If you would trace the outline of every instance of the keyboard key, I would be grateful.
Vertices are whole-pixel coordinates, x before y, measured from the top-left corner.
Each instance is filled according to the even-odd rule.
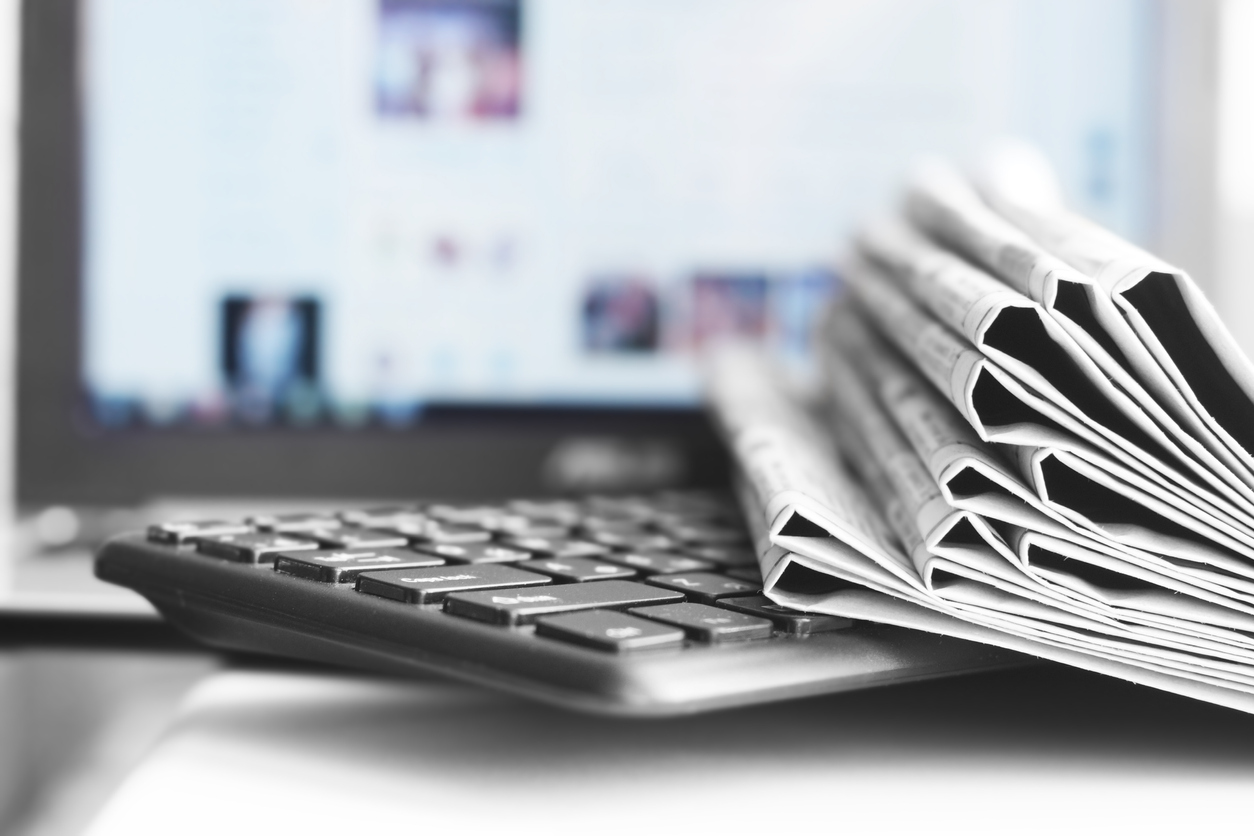
[[[506,508],[498,506],[457,506],[445,504],[428,506],[426,512],[429,516],[441,522],[468,525],[480,525],[486,522],[498,519],[509,514]]]
[[[669,624],[683,629],[690,638],[707,643],[718,643],[766,638],[772,635],[773,625],[770,620],[697,603],[678,603],[666,605],[630,609],[632,614]]]
[[[442,544],[465,544],[487,542],[492,538],[492,533],[477,526],[452,523],[441,523],[432,521],[425,528],[423,533],[417,538],[420,542]]]
[[[607,580],[601,582],[551,586],[540,590],[467,592],[451,594],[445,598],[445,611],[456,615],[503,625],[527,624],[540,616],[585,609],[614,608],[682,600],[681,594],[629,581]],[[733,613],[726,614],[741,617]]]
[[[659,575],[648,578],[646,582],[653,585],[682,592],[691,599],[707,603],[712,603],[720,598],[738,596],[760,591],[759,585],[711,573],[689,573],[685,574]]]
[[[638,569],[647,574],[665,574],[706,571],[715,568],[714,564],[679,554],[664,552],[629,552],[625,553],[611,553],[604,556],[605,560]]]
[[[252,531],[252,527],[244,523],[215,520],[210,521],[165,523],[150,526],[147,531],[148,541],[170,545],[183,545],[198,537],[217,536],[248,533]]]
[[[722,608],[770,619],[777,629],[793,635],[802,635],[846,629],[853,625],[852,619],[820,614],[799,612],[782,606],[761,595],[745,597],[727,598],[718,601],[717,605]]]
[[[384,550],[344,550],[334,549],[280,554],[275,557],[274,567],[277,572],[327,583],[342,583],[355,580],[362,572],[390,568],[411,568],[440,566],[445,563],[441,558],[404,549]]]
[[[580,527],[591,534],[595,533],[633,535],[646,534],[647,530],[641,521],[635,518],[626,519],[608,518],[591,516],[582,518],[579,522]]]
[[[597,543],[608,547],[625,551],[654,551],[671,549],[678,545],[677,541],[665,535],[640,531],[629,533],[624,533],[609,531],[595,531],[588,535],[589,539]]]
[[[428,531],[435,527],[436,523],[428,518],[420,516],[400,518],[391,520],[386,523],[378,523],[374,527],[379,530],[397,534],[404,537],[411,543],[425,542]]]
[[[435,555],[446,559],[450,562],[462,564],[511,563],[529,560],[533,558],[532,552],[492,543],[459,543],[416,544],[412,548],[417,551]]]
[[[336,529],[342,525],[342,521],[333,514],[293,513],[286,514],[273,514],[252,516],[248,519],[250,523],[263,530],[284,533],[292,533],[318,531]]]
[[[664,531],[669,535],[687,543],[704,546],[728,546],[747,545],[748,537],[742,530],[725,525],[685,524],[665,526]]]
[[[250,533],[205,537],[196,540],[197,551],[210,556],[243,563],[269,563],[280,552],[317,550],[320,546],[316,541],[278,532],[250,532]]]
[[[356,509],[342,512],[338,515],[346,524],[372,528],[391,528],[399,524],[415,522],[420,523],[425,521],[426,517],[421,512],[418,506],[386,506],[366,509]]]
[[[394,531],[369,529],[370,528],[344,528],[334,531],[310,531],[309,536],[316,538],[324,548],[336,549],[386,548],[405,546],[408,542],[408,538]]]
[[[502,537],[537,538],[565,538],[570,532],[571,526],[556,520],[545,520],[523,515],[511,515],[480,523],[482,527]]]
[[[538,557],[558,557],[566,559],[585,557],[599,557],[609,553],[610,549],[604,545],[578,540],[573,540],[562,537],[555,538],[539,537],[505,537],[500,540],[505,545],[525,550]]]
[[[539,559],[520,564],[520,568],[543,573],[565,582],[582,582],[609,579],[632,579],[638,574],[635,570],[608,562],[577,558],[573,559],[557,558]]]
[[[757,554],[750,548],[746,546],[700,545],[689,545],[682,548],[684,552],[700,559],[727,566],[758,566]]]
[[[428,604],[437,603],[450,593],[475,590],[541,586],[552,583],[549,577],[498,564],[484,564],[426,569],[398,569],[364,572],[357,579],[356,590],[360,592],[412,604]]]
[[[682,630],[615,611],[605,610],[592,610],[538,618],[536,625],[536,634],[602,650],[623,653],[637,650],[678,647],[683,644],[685,634]]]
[[[760,570],[757,565],[752,566],[736,566],[725,569],[722,573],[739,580],[743,580],[752,583],[757,584],[760,590],[763,580]]]
[[[506,504],[511,512],[541,520],[562,522],[568,525],[574,525],[583,513],[578,504],[570,501],[560,500],[545,501],[529,500],[515,500]]]

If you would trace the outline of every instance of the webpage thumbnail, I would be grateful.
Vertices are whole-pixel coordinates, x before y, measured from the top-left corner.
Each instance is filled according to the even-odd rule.
[[[468,121],[510,120],[520,116],[522,95],[521,0],[380,0],[379,10],[375,99],[378,112],[385,117],[424,120]]]
[[[640,276],[618,276],[614,277],[599,277],[592,282],[584,297],[582,322],[585,350],[595,353],[613,352],[650,353],[658,350],[661,327],[661,307],[657,293],[650,281]]]

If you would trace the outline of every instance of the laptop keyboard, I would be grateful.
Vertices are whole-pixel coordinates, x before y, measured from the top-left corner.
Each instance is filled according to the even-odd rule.
[[[244,564],[299,584],[316,583],[484,624],[550,641],[613,654],[651,653],[657,650],[776,639],[840,630],[852,625],[848,619],[788,611],[762,596],[757,560],[733,502],[723,495],[686,492],[640,497],[593,497],[575,500],[516,501],[495,505],[430,504],[347,510],[339,513],[260,515],[244,519],[162,524],[149,527],[147,540],[210,560]]]

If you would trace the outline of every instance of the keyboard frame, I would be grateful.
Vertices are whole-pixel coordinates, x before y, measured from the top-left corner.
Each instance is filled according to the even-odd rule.
[[[353,583],[332,584],[276,573],[272,563],[242,564],[207,556],[191,548],[160,545],[136,533],[109,540],[96,557],[95,572],[100,579],[133,589],[149,600],[170,623],[209,646],[401,675],[437,673],[571,709],[636,717],[671,716],[1023,665],[1026,657],[993,647],[896,627],[862,622],[844,630],[799,637],[776,635],[773,639],[617,654],[532,635],[535,627],[507,628],[446,614],[436,605],[407,604],[355,591]]]

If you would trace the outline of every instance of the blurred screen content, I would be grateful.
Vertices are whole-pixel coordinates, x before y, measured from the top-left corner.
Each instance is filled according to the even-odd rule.
[[[521,85],[520,0],[511,3],[429,2],[422,0],[383,0],[379,16],[377,95],[379,113],[400,118],[468,120],[512,119],[518,116],[521,105]]]
[[[1133,239],[1148,224],[1148,82],[1140,68],[1153,43],[1143,4],[1064,2],[756,0],[185,0],[84,0],[82,27],[85,197],[81,378],[91,423],[104,428],[168,426],[398,428],[416,425],[443,408],[695,408],[697,353],[728,334],[765,341],[804,369],[816,312],[841,284],[830,268],[840,239],[893,191],[909,162],[922,152],[963,153],[998,135],[1019,135],[1041,147],[1055,163],[1073,206]],[[1041,76],[1034,70],[1065,51],[1068,71]]]
[[[245,420],[257,423],[269,423],[277,412],[283,411],[298,422],[303,415],[310,419],[316,417],[319,376],[319,318],[318,301],[307,298],[264,298],[228,297],[222,304],[222,372],[229,385],[231,411]]]

